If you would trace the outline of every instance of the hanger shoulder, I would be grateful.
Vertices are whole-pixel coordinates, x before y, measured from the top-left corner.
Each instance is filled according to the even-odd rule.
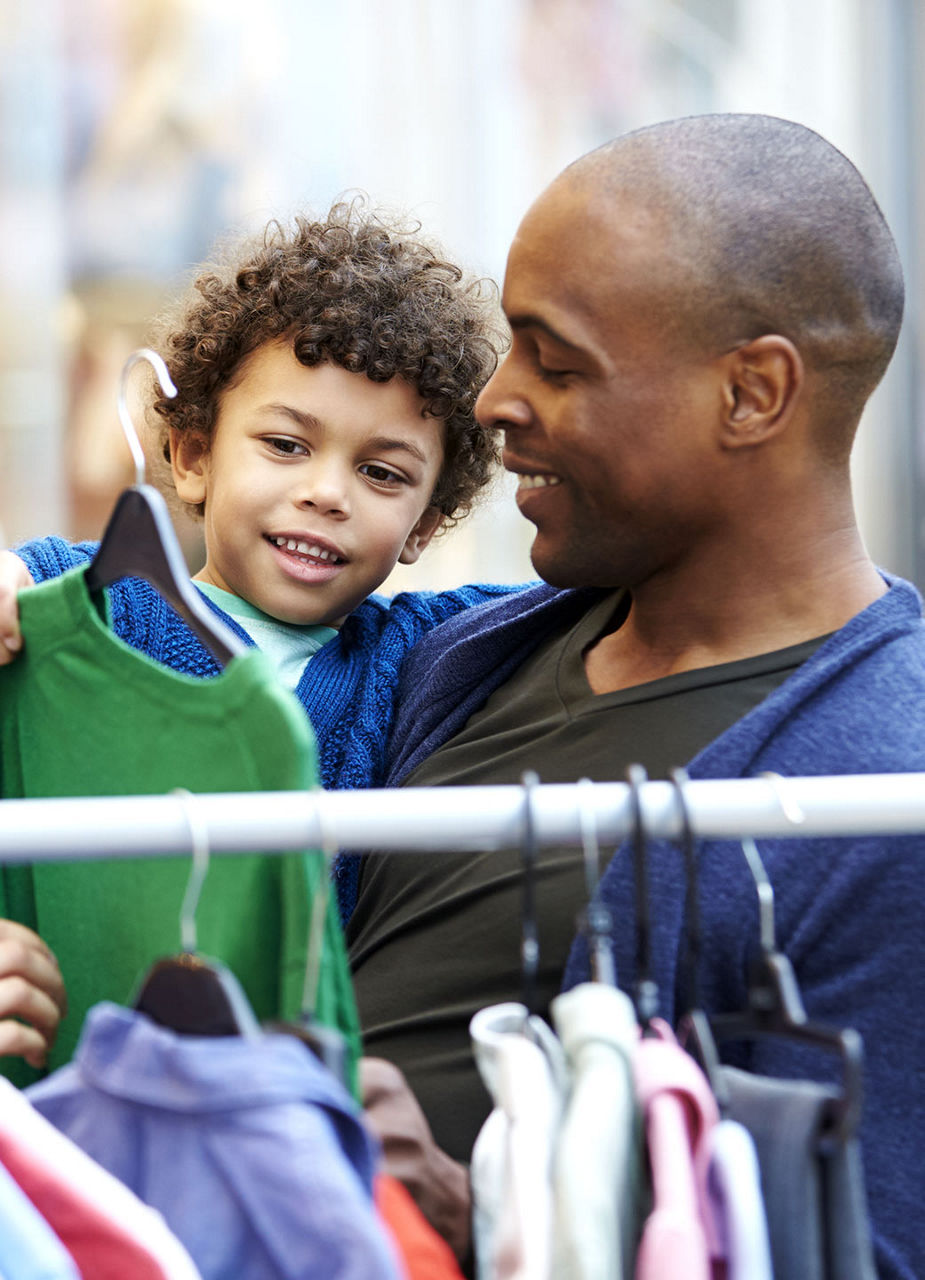
[[[738,1012],[713,1015],[708,1020],[709,1030],[717,1042],[778,1037],[837,1055],[841,1063],[843,1084],[841,1098],[833,1108],[833,1131],[846,1138],[856,1129],[861,1109],[863,1081],[863,1047],[860,1035],[853,1028],[843,1028],[810,1021],[806,1014],[795,973],[788,957],[778,950],[763,951],[754,966],[749,984],[747,1008]]]
[[[144,977],[133,1003],[134,1009],[147,1015],[151,1020],[180,1034],[202,1036],[240,1036],[252,1038],[260,1034],[256,1017],[239,982],[227,967],[192,953],[180,953],[156,961]]]
[[[163,496],[151,486],[142,485],[123,490],[107,525],[97,552],[86,571],[87,589],[96,592],[127,576],[143,577],[171,604],[223,667],[246,650],[244,645],[205,604],[192,584]]]

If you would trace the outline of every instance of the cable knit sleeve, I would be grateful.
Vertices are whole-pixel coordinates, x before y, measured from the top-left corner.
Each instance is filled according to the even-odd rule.
[[[96,552],[99,543],[90,541],[73,543],[57,536],[50,536],[24,542],[11,549],[25,564],[36,583],[59,576],[67,570],[90,561]]]

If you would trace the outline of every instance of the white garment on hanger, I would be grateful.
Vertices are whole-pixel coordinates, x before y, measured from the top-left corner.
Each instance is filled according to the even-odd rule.
[[[528,1017],[526,1007],[512,1002],[489,1007],[476,1014],[470,1022],[470,1034],[478,1068],[495,1106],[476,1138],[470,1166],[476,1272],[479,1280],[549,1280],[551,1273],[553,1225],[552,1162],[568,1079],[564,1053],[555,1035],[540,1017]]]
[[[551,1004],[552,1018],[572,1070],[572,1086],[560,1132],[555,1161],[554,1183],[556,1216],[553,1273],[557,1280],[619,1280],[632,1275],[637,1228],[637,1197],[642,1174],[642,1125],[633,1082],[632,1058],[639,1036],[634,1006],[627,994],[607,984],[588,982],[556,997]]]
[[[725,1259],[727,1280],[773,1280],[768,1227],[761,1187],[759,1165],[754,1143],[747,1129],[736,1120],[723,1119],[708,1134],[710,1160],[706,1183],[714,1210],[712,1221],[720,1238],[712,1243],[713,1255]]]

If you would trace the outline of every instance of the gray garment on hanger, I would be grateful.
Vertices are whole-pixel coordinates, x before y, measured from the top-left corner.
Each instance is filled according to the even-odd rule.
[[[827,1120],[828,1105],[840,1096],[835,1088],[808,1081],[776,1079],[725,1066],[721,1069],[729,1094],[728,1117],[740,1122],[750,1131],[758,1155],[775,1278],[799,1277],[803,1280],[876,1280],[859,1143],[855,1135],[842,1139],[833,1136]]]

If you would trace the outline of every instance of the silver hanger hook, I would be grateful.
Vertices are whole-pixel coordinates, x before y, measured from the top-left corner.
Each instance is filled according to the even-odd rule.
[[[758,897],[761,948],[767,955],[776,950],[775,928],[774,891],[755,842],[750,836],[741,839],[741,846],[756,886]]]
[[[176,788],[170,793],[180,800],[191,837],[192,866],[181,907],[180,918],[181,951],[194,954],[197,948],[197,937],[195,917],[203,883],[209,867],[209,844],[208,829],[193,795],[186,788]]]
[[[801,807],[797,804],[792,795],[787,793],[788,782],[779,773],[772,771],[764,771],[759,776],[767,781],[774,791],[775,796],[786,819],[793,825],[802,825],[806,820],[806,816]]]
[[[324,862],[324,875],[314,895],[311,907],[301,1010],[303,1015],[312,1016],[315,1012],[322,965],[324,941],[324,928],[330,890],[330,866],[338,850],[337,838],[330,823],[330,818],[322,803],[317,810],[317,816],[321,849]]]
[[[177,396],[177,389],[171,378],[165,362],[157,352],[150,348],[141,348],[132,352],[125,361],[121,371],[117,401],[119,420],[135,464],[136,486],[142,486],[145,482],[146,463],[138,432],[130,414],[127,397],[129,373],[136,363],[146,361],[152,365],[163,393],[170,398]]]

